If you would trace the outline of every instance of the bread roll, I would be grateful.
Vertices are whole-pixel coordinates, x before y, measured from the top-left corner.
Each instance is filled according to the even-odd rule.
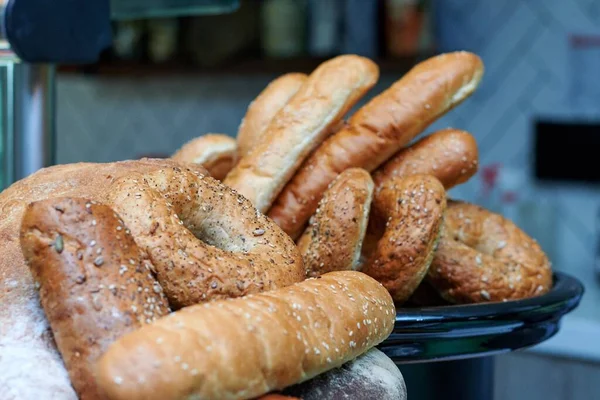
[[[427,136],[399,152],[374,172],[373,177],[376,187],[381,187],[387,180],[397,177],[419,174],[427,174],[435,176],[444,186],[446,190],[465,182],[477,172],[478,166],[478,150],[475,138],[468,132],[456,129],[449,128],[438,131]]]
[[[294,97],[275,116],[264,133],[265,138],[238,162],[235,168],[225,178],[224,183],[233,188],[250,200],[259,211],[266,212],[279,192],[311,151],[321,143],[349,110],[377,81],[379,74],[377,65],[365,58],[353,55],[343,55],[324,62],[311,74]]]
[[[302,400],[342,400],[346,399],[359,400],[407,400],[406,386],[401,372],[391,359],[378,349],[372,349],[340,367],[329,371],[301,384],[290,387],[284,390],[282,394],[294,396]]]
[[[146,171],[178,164],[171,160],[144,160],[103,164],[91,163],[68,164],[43,169],[13,184],[0,194],[0,237],[2,241],[2,256],[0,260],[0,346],[2,353],[0,360],[0,392],[5,400],[32,400],[47,399],[73,400],[77,398],[55,345],[29,270],[24,260],[19,241],[19,231],[24,210],[29,203],[52,197],[64,196],[85,197],[95,201],[102,197],[113,180],[132,171]],[[207,172],[200,166],[191,166],[199,171]]]
[[[357,271],[340,271],[323,275],[317,279],[309,279],[285,288],[241,298],[214,302],[185,308],[123,337],[113,344],[100,360],[98,367],[99,383],[112,400],[161,399],[249,399],[308,380],[317,375],[346,363],[384,340],[392,331],[395,319],[395,307],[389,294],[381,284]]]
[[[373,181],[369,173],[362,169],[348,169],[338,176],[332,183],[325,193],[315,214],[311,219],[308,227],[298,241],[298,248],[303,257],[304,265],[308,277],[316,277],[326,272],[356,269],[358,268],[362,245],[367,229],[374,187]]]
[[[307,75],[302,73],[287,73],[270,82],[267,86],[249,106],[245,115],[239,127],[237,138],[237,153],[239,160],[248,154],[264,135],[264,132],[274,117],[288,102],[298,91],[307,79]]]
[[[126,228],[111,208],[82,199],[54,198],[33,203],[28,206],[23,218],[20,241],[25,259],[39,288],[41,302],[52,329],[57,346],[69,372],[72,383],[81,400],[102,399],[93,375],[94,366],[100,356],[115,339],[168,313],[169,308],[161,287],[151,274],[152,266],[144,257]]]
[[[329,138],[317,148],[298,170],[294,176],[278,196],[268,214],[279,226],[295,240],[302,232],[308,219],[315,211],[323,193],[331,181],[344,170],[353,167],[363,168],[370,172],[374,170],[407,144],[430,124],[468,97],[477,88],[483,73],[483,65],[481,59],[473,54],[465,52],[456,52],[433,57],[417,65],[402,78],[385,91],[371,100],[350,118],[348,126]]]
[[[177,151],[173,154],[172,159],[182,162],[199,164],[206,168],[210,175],[215,179],[222,180],[233,167],[237,161],[237,143],[235,139],[229,136],[222,134],[213,134],[204,135],[196,138],[186,143]]]

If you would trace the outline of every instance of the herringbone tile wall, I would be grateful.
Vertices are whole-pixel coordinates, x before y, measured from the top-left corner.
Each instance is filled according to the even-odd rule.
[[[469,130],[478,138],[482,165],[500,162],[529,172],[532,158],[532,121],[538,117],[600,119],[600,69],[588,71],[581,68],[568,44],[568,35],[572,33],[600,33],[600,2],[592,0],[445,0],[438,2],[438,37],[443,50],[464,49],[474,51],[482,57],[486,65],[484,82],[474,96],[432,126],[428,131],[448,126]],[[203,76],[162,79],[141,78],[123,79],[61,76],[58,86],[58,162],[95,161],[111,161],[151,154],[170,154],[186,141],[207,132],[220,132],[234,135],[248,104],[274,76]],[[595,213],[600,204],[600,189],[595,187],[548,185],[537,188],[539,194],[553,199],[559,208],[556,267],[575,274],[588,285],[584,301],[577,314],[600,319],[600,286],[594,281],[593,268]],[[474,198],[480,182],[476,179],[452,192],[454,196],[469,200]],[[368,97],[383,90],[401,75],[383,75]],[[581,82],[595,73],[595,80]]]

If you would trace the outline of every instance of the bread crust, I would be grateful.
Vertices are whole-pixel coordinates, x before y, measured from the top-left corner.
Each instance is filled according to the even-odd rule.
[[[496,302],[534,297],[547,293],[552,285],[552,272],[549,260],[537,243],[509,220],[482,207],[462,201],[450,201],[447,209],[441,238],[426,280],[438,291],[443,298],[452,303],[467,303]]]
[[[258,212],[247,199],[210,177],[194,173],[187,168],[174,166],[149,173],[131,174],[114,183],[108,190],[106,202],[123,218],[138,245],[147,252],[156,268],[157,277],[174,309],[210,300],[242,296],[289,285],[305,279],[301,256],[292,240],[264,215]]]
[[[431,175],[414,175],[406,177],[393,177],[374,196],[372,211],[374,222],[383,233],[361,270],[382,283],[391,294],[396,304],[401,304],[407,300],[421,283],[427,272],[434,255],[446,206],[446,195],[442,184]],[[383,222],[384,227],[380,228]]]
[[[373,179],[377,188],[382,186],[385,181],[397,176],[406,176],[418,174],[426,174],[435,176],[443,185],[446,191],[469,180],[478,171],[478,150],[476,140],[472,135],[465,131],[451,128],[447,128],[436,132],[421,139],[412,145],[400,151],[373,173]]]
[[[210,175],[215,179],[222,180],[237,162],[237,143],[235,138],[222,134],[209,133],[191,140],[185,144],[173,154],[172,159],[182,162],[199,164],[206,168]]]
[[[483,63],[477,55],[465,52],[454,52],[433,57],[416,65],[402,78],[385,91],[371,100],[350,118],[348,126],[324,141],[303,164],[278,196],[268,214],[280,227],[294,239],[301,234],[307,221],[316,209],[322,194],[333,179],[344,170],[353,167],[363,168],[371,172],[382,164],[419,134],[430,124],[467,98],[477,88],[483,73]]]
[[[134,171],[144,171],[163,168],[169,165],[179,165],[175,161],[160,159],[143,159],[102,164],[94,163],[81,163],[62,165],[45,168],[15,183],[0,193],[0,238],[2,242],[2,256],[0,260],[0,347],[4,349],[0,358],[0,371],[7,371],[0,374],[0,390],[5,400],[38,400],[42,398],[58,398],[68,400],[77,398],[56,347],[29,270],[24,260],[19,240],[21,220],[28,203],[52,197],[66,196],[83,197],[99,201],[109,185],[121,176]],[[206,172],[201,166],[190,165],[194,170]]]
[[[224,180],[225,184],[235,189],[251,201],[258,210],[266,213],[275,198],[303,161],[331,132],[344,116],[368,90],[373,87],[379,76],[379,68],[371,60],[353,55],[342,55],[324,62],[312,73],[296,94],[275,116],[264,133],[265,140],[261,140],[248,154],[244,156]]]
[[[306,80],[308,75],[302,73],[287,73],[271,81],[248,106],[246,113],[239,127],[237,135],[237,153],[239,160],[250,152],[255,145],[260,141],[263,136],[264,132],[274,117],[289,101],[299,90]]]
[[[283,393],[293,395],[303,400],[341,400],[345,399],[360,400],[406,400],[406,387],[403,376],[393,361],[377,348],[373,348],[337,369],[329,371],[301,384],[284,389]]]
[[[123,223],[108,206],[96,204],[84,199],[54,198],[31,203],[24,214],[21,230],[20,241],[24,256],[39,290],[41,304],[48,319],[58,348],[69,373],[72,384],[81,400],[102,399],[93,375],[94,366],[100,356],[116,338],[169,313],[167,300],[159,284],[151,274],[152,266],[139,249]]]
[[[357,270],[363,242],[367,228],[374,187],[373,181],[369,173],[362,169],[348,169],[338,176],[331,184],[325,193],[315,214],[311,219],[307,228],[298,241],[298,249],[302,255],[306,272],[308,277],[316,277],[326,272],[346,270]]]
[[[253,398],[312,378],[317,375],[346,363],[384,340],[392,331],[395,319],[395,307],[389,294],[381,284],[357,271],[336,271],[283,288],[241,298],[212,302],[185,308],[123,337],[111,345],[98,364],[99,383],[112,400],[200,398],[230,400]]]

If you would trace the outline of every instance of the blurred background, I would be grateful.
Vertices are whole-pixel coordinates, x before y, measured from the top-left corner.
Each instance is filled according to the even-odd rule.
[[[56,104],[56,163],[87,161],[103,162],[148,156],[168,156],[189,139],[211,132],[235,135],[247,106],[274,77],[289,72],[309,72],[325,59],[341,53],[355,53],[375,59],[382,70],[379,82],[360,104],[387,88],[418,61],[442,51],[469,50],[481,56],[487,68],[480,89],[468,100],[430,127],[427,132],[450,126],[470,131],[478,139],[481,164],[479,175],[450,194],[455,197],[473,201],[504,214],[537,239],[553,261],[554,268],[572,274],[584,282],[587,291],[579,308],[565,318],[560,334],[533,349],[496,358],[496,399],[600,399],[600,162],[597,154],[600,149],[600,1],[591,0],[297,0],[242,0],[234,13],[193,17],[125,18],[113,23],[113,44],[95,65],[78,66],[60,65],[57,73]],[[222,0],[220,5],[235,7],[236,0]]]

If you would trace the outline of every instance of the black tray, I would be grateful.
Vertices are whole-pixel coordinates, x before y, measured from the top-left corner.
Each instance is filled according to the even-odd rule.
[[[398,364],[454,360],[492,355],[533,346],[550,338],[559,330],[560,321],[563,316],[578,306],[584,291],[583,285],[576,279],[564,273],[555,272],[553,288],[545,295],[534,298],[509,302],[417,308],[398,308],[393,333],[377,347],[384,352]]]

